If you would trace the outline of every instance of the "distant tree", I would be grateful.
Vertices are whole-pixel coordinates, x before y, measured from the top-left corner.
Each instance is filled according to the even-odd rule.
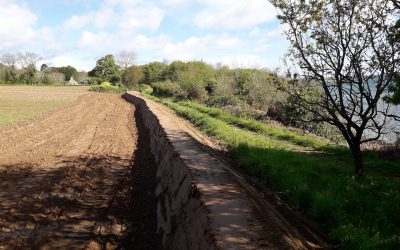
[[[57,71],[46,71],[46,75],[51,85],[52,84],[59,84],[64,83],[66,79],[64,74]]]
[[[11,68],[15,68],[15,67],[17,63],[17,59],[16,55],[9,53],[5,54],[3,54],[0,58],[0,62],[7,66]]]
[[[120,68],[115,62],[114,56],[112,55],[107,55],[102,58],[98,60],[94,69],[89,72],[89,76],[91,77],[95,77],[98,81],[99,82],[106,82],[106,81],[110,82],[114,84],[118,83],[121,79],[121,75]]]
[[[64,74],[66,81],[69,81],[71,78],[72,77],[76,76],[78,72],[77,71],[74,67],[70,66],[65,66],[67,67],[59,67],[58,70],[60,73]]]
[[[29,65],[23,69],[22,73],[19,77],[19,81],[20,83],[29,84],[34,84],[36,83],[35,79],[35,75],[37,71],[35,65],[31,64]]]
[[[20,52],[16,54],[17,61],[18,61],[21,68],[25,68],[29,66],[32,67],[32,65],[34,65],[36,69],[36,65],[42,58],[41,56],[33,52],[28,52],[22,53]]]
[[[141,67],[137,66],[132,66],[127,68],[123,71],[122,78],[122,84],[127,87],[130,88],[137,86],[144,81],[145,76],[144,75],[143,70]]]
[[[355,172],[357,176],[363,175],[364,167],[360,144],[379,139],[389,116],[388,111],[389,106],[381,107],[381,99],[394,81],[399,65],[399,54],[398,41],[394,40],[390,30],[394,25],[391,16],[393,12],[393,5],[387,0],[340,0],[336,1],[324,0],[270,0],[280,11],[279,19],[287,26],[286,34],[291,46],[289,53],[290,57],[297,63],[301,71],[301,76],[294,75],[290,83],[299,84],[304,88],[321,93],[320,98],[307,99],[288,89],[289,94],[297,97],[298,105],[312,113],[315,121],[327,122],[337,127],[349,145],[354,159]],[[365,136],[366,130],[375,132],[373,136]]]
[[[130,66],[134,65],[136,58],[136,53],[132,51],[122,50],[124,51],[119,52],[116,57],[116,61],[119,66],[124,69],[128,68]]]
[[[5,78],[5,82],[10,84],[14,84],[18,82],[17,75],[15,69],[11,68],[7,68],[9,69],[6,69]]]
[[[177,81],[179,76],[180,72],[186,71],[188,70],[188,66],[187,63],[180,61],[174,61],[167,66],[162,75],[163,80],[166,80]]]
[[[40,68],[40,71],[45,71],[48,67],[48,65],[46,64],[42,64]]]

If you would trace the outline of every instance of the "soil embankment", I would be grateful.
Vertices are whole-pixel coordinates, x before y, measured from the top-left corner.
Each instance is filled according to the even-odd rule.
[[[210,249],[214,248],[225,249],[319,249],[327,247],[323,240],[309,232],[305,234],[293,226],[246,181],[240,174],[211,155],[204,149],[205,145],[198,142],[188,134],[193,134],[188,127],[162,106],[144,98],[135,93],[124,94],[125,99],[135,104],[136,108],[142,115],[144,122],[150,133],[150,139],[149,143],[156,160],[158,167],[157,173],[158,183],[156,191],[158,227],[163,236],[163,246],[172,249]]]
[[[72,106],[53,113],[47,117],[22,126],[0,130],[0,249],[227,249],[303,249],[322,248],[319,240],[312,237],[306,237],[260,196],[244,178],[212,154],[206,143],[200,143],[194,132],[163,106],[131,94],[125,94],[124,98],[135,105],[131,105],[117,95],[92,93],[81,97]]]

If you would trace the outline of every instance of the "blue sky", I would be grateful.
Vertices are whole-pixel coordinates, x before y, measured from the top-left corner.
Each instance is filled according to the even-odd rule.
[[[31,51],[42,55],[44,63],[55,66],[71,65],[87,71],[93,67],[97,59],[106,54],[115,54],[122,50],[136,51],[138,65],[157,60],[203,60],[210,63],[222,63],[233,66],[274,68],[282,64],[281,59],[285,54],[288,44],[282,34],[283,29],[276,18],[276,10],[265,0],[101,0],[55,0],[51,1],[35,0],[0,0],[0,53]]]

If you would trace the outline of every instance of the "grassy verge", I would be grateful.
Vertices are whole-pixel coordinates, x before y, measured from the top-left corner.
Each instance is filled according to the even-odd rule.
[[[384,169],[398,172],[398,162],[380,160],[371,154],[366,154],[366,177],[356,180],[352,178],[353,169],[350,154],[311,136],[302,136],[280,128],[273,128],[250,119],[234,117],[220,110],[187,101],[183,102],[176,102],[170,99],[151,98],[160,102],[173,109],[176,113],[190,121],[201,130],[209,135],[217,138],[231,152],[248,174],[257,176],[264,180],[283,199],[307,216],[320,223],[329,235],[332,243],[341,249],[396,249],[400,247],[399,241],[400,229],[400,182],[394,178],[384,175],[373,169]],[[316,150],[323,148],[327,149],[322,153],[315,154],[302,152],[305,146]]]

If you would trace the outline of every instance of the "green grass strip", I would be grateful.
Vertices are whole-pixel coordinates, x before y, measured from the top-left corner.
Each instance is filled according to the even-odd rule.
[[[366,177],[356,180],[352,178],[352,163],[342,159],[321,159],[299,152],[288,151],[283,137],[281,141],[268,140],[256,134],[242,129],[240,124],[236,126],[222,118],[224,114],[210,115],[210,111],[199,107],[193,108],[187,103],[174,102],[168,99],[150,98],[160,102],[171,108],[179,115],[190,121],[197,127],[204,132],[219,139],[235,157],[248,174],[258,176],[272,187],[279,196],[307,216],[320,223],[329,235],[332,243],[340,249],[398,249],[400,245],[398,238],[400,234],[400,187],[399,182],[381,175],[375,172],[368,172]],[[372,158],[366,163],[370,168],[383,162]],[[305,138],[292,136],[285,138],[294,143]],[[314,142],[310,141],[314,145],[320,145]]]

